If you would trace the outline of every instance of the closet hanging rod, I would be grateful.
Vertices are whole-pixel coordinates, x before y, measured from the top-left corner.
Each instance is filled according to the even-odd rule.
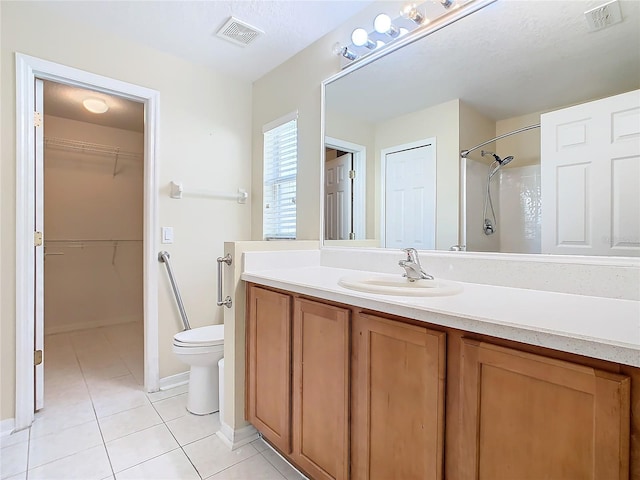
[[[54,245],[60,247],[64,247],[64,246],[81,248],[86,246],[103,247],[109,247],[128,244],[142,243],[142,240],[126,239],[57,239],[53,240],[45,240],[45,246],[48,244]]]
[[[55,137],[45,137],[44,141],[46,147],[65,149],[83,152],[107,155],[117,155],[124,158],[142,159],[144,154],[122,150],[118,147],[87,142],[73,140]]]

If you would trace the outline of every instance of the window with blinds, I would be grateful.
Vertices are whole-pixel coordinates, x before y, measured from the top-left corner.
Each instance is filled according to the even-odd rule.
[[[270,123],[263,128],[264,140],[263,230],[263,238],[267,240],[272,239],[296,239],[296,188],[297,166],[297,112]]]

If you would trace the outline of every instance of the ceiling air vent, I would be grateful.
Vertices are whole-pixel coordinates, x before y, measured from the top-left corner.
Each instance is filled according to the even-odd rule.
[[[217,36],[233,43],[244,47],[250,44],[257,38],[265,32],[259,30],[259,29],[237,19],[231,16],[228,21],[221,27],[217,33]]]
[[[585,15],[588,25],[590,31],[597,31],[611,26],[622,21],[622,16],[619,4],[617,0],[613,0],[605,4],[587,11],[586,10]]]

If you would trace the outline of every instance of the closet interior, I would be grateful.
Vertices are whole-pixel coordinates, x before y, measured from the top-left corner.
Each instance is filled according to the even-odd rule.
[[[144,177],[144,104],[93,91],[46,81],[44,85],[44,193],[43,197],[45,258],[44,267],[45,395],[45,407],[57,398],[58,390],[70,387],[59,380],[79,374],[74,381],[89,384],[88,378],[99,380],[125,379],[139,385],[143,385],[143,199]],[[95,113],[95,109],[95,102],[104,113]]]

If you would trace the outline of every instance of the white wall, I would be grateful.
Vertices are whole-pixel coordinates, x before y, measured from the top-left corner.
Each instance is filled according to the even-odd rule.
[[[45,334],[133,321],[143,322],[142,234],[143,226],[143,163],[144,139],[142,133],[45,115],[44,122],[44,138],[58,138],[118,147],[122,151],[139,153],[139,158],[120,157],[114,177],[115,156],[50,147],[45,141],[44,158],[44,232],[46,253],[44,273],[45,309]],[[84,243],[82,247],[63,241],[76,239],[105,241]],[[128,240],[119,243],[114,249],[108,239]]]
[[[172,255],[172,261],[192,327],[222,322],[222,311],[216,305],[216,257],[222,254],[224,241],[250,239],[250,207],[230,201],[201,198],[170,199],[168,185],[171,180],[181,180],[186,188],[235,191],[239,186],[248,190],[251,149],[251,84],[81,24],[43,14],[36,4],[28,2],[1,2],[0,115],[2,121],[0,178],[1,218],[0,258],[1,264],[0,332],[2,350],[0,419],[13,418],[15,393],[15,233],[15,51],[160,91],[160,112],[158,160],[159,164],[159,224],[175,227],[174,245],[156,245],[156,249],[166,248]],[[165,377],[187,370],[171,352],[171,338],[180,328],[180,320],[165,272],[161,269],[158,296],[159,322],[160,377]],[[304,181],[311,185],[318,183],[307,177]]]

